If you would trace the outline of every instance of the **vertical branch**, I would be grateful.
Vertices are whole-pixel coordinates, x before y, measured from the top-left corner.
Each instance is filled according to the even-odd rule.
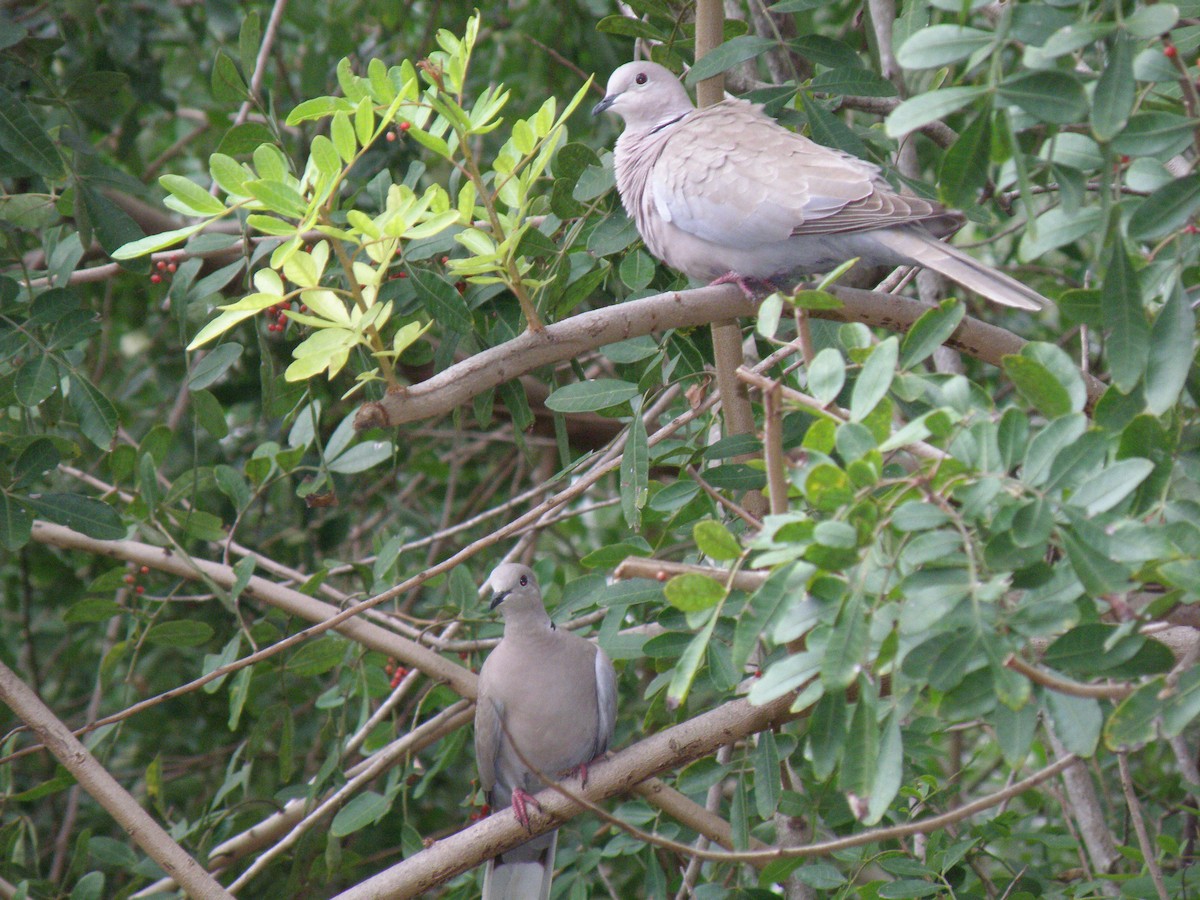
[[[1160,900],[1169,900],[1160,866],[1155,857],[1155,848],[1150,839],[1141,810],[1141,806],[1136,796],[1125,751],[1117,751],[1117,758],[1121,785],[1132,822],[1144,860]]]
[[[1111,833],[1106,824],[1095,789],[1086,766],[1078,759],[1061,772],[1070,815],[1075,819],[1089,858],[1098,875],[1109,874],[1119,858]],[[1062,744],[1049,721],[1044,721],[1044,728],[1051,748],[1056,758],[1061,759],[1067,756],[1068,752]],[[1101,890],[1112,897],[1117,894],[1116,887],[1107,882],[1102,882]]]
[[[755,424],[748,394],[735,373],[743,361],[741,328],[736,318],[712,323],[711,330],[718,387],[724,415],[726,436],[754,432]],[[696,0],[696,60],[722,44],[724,12],[721,0]],[[724,98],[724,76],[719,74],[697,84],[697,102],[700,107],[711,105]],[[748,511],[760,518],[765,508],[765,499],[759,492],[749,492],[742,500]]]
[[[772,515],[784,514],[788,507],[788,483],[783,449],[781,399],[779,386],[777,384],[763,391],[764,413],[764,459],[766,466],[768,488],[769,510]]]

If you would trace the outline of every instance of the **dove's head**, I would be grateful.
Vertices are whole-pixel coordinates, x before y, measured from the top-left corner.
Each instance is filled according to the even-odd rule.
[[[685,89],[674,73],[660,65],[652,62],[632,62],[623,65],[613,72],[608,82],[604,99],[593,108],[593,116],[608,109],[624,118],[627,127],[636,131],[653,128],[680,117],[695,108]]]
[[[533,611],[544,611],[540,590],[535,575],[528,566],[510,563],[499,565],[489,576],[488,583],[492,589],[493,595],[489,608],[494,610],[499,607],[505,616],[514,613]]]

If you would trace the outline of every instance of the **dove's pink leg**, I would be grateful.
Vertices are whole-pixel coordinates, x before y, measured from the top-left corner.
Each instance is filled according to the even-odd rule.
[[[710,282],[710,286],[733,283],[739,287],[748,300],[754,301],[762,291],[773,292],[780,289],[769,280],[745,276],[733,271],[730,271]]]
[[[537,800],[527,792],[520,788],[515,788],[512,792],[511,798],[513,810],[516,817],[526,830],[531,831],[531,827],[528,812],[526,808],[528,803],[540,810],[542,809]]]

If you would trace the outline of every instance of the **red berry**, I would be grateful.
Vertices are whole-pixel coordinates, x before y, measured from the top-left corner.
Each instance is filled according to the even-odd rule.
[[[455,285],[456,290],[461,294],[464,293],[467,287],[467,283],[464,281],[458,281]]]
[[[656,579],[661,582],[665,582],[668,577],[666,572],[660,569],[656,574]]]
[[[123,579],[126,584],[133,584],[136,580],[134,575],[130,574],[126,574]]]
[[[449,256],[443,256],[441,259],[441,263],[443,266],[449,263]]]
[[[150,276],[150,280],[152,284],[157,284],[161,283],[162,279],[161,275],[155,273]]]
[[[163,260],[159,260],[156,264],[156,268],[161,271],[166,270],[168,264]]]
[[[467,660],[469,655],[467,652],[463,651],[458,653],[458,657],[462,660]]]
[[[1169,59],[1174,59],[1177,55],[1177,48],[1172,44],[1169,43],[1164,46],[1163,51],[1164,55]]]
[[[137,585],[134,590],[136,594],[140,595],[144,593],[145,589],[143,585]]]
[[[388,142],[394,142],[396,139],[396,134],[390,131],[386,133],[385,138]]]
[[[174,274],[177,270],[177,266],[173,261],[167,265],[167,272]]]
[[[1189,235],[1194,235],[1200,232],[1200,231],[1195,224],[1189,224],[1182,230]]]
[[[142,575],[149,574],[150,568],[146,565],[142,565],[139,570]]]
[[[399,124],[399,128],[401,132],[407,132],[411,127],[411,122],[404,121]]]

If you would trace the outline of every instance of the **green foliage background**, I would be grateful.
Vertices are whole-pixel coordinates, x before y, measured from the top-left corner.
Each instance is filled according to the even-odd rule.
[[[520,3],[481,9],[479,39],[461,84],[439,94],[437,78],[417,65],[466,29],[473,7],[456,2],[287,4],[275,31],[267,4],[56,4],[0,11],[0,657],[74,728],[179,686],[308,627],[247,587],[252,573],[335,603],[373,597],[469,548],[472,558],[389,602],[404,634],[465,622],[455,641],[499,634],[474,588],[507,548],[488,535],[591,467],[613,439],[624,438],[622,465],[553,519],[523,533],[557,621],[586,616],[621,672],[617,748],[745,693],[759,703],[795,692],[795,719],[668,776],[692,800],[714,800],[738,847],[783,842],[791,825],[819,840],[920,819],[998,790],[1069,751],[1086,758],[1094,808],[1053,780],[920,840],[895,838],[762,869],[714,861],[683,877],[688,861],[594,819],[576,820],[560,836],[556,897],[620,896],[1091,897],[1188,895],[1196,827],[1195,740],[1200,697],[1192,606],[1200,597],[1196,334],[1200,4],[908,2],[892,28],[901,92],[861,4],[783,0],[764,18],[727,21],[725,43],[691,70],[688,83],[727,70],[731,86],[818,141],[890,166],[905,145],[904,183],[969,213],[963,243],[1056,301],[1040,316],[945,302],[902,334],[812,319],[813,360],[782,352],[762,374],[796,392],[776,415],[754,401],[760,435],[714,438],[719,417],[669,390],[706,384],[712,346],[704,328],[631,339],[498,387],[438,420],[355,434],[358,404],[522,333],[519,293],[548,321],[687,286],[648,257],[610,187],[614,122],[589,120],[584,99],[560,135],[535,123],[548,97],[561,113],[593,72],[601,83],[643,37],[665,63],[693,62],[690,7],[635,0],[636,21],[603,2]],[[448,686],[419,679],[352,752],[345,745],[392,691],[386,654],[325,634],[87,735],[95,756],[199,859],[294,798],[326,796],[352,763],[460,699]],[[474,798],[468,729],[458,729],[389,770],[269,864],[242,896],[330,897],[470,822]],[[32,742],[6,710],[0,721],[0,876],[5,897],[126,897],[154,882],[158,870],[46,752],[13,756]],[[339,257],[307,286],[286,269],[323,238],[367,260],[365,220],[385,216],[394,184],[464,213],[434,234],[399,234],[396,254],[375,262],[372,304],[391,304],[377,344],[364,328],[292,379],[293,348],[325,326],[318,305],[280,317],[276,295],[197,351],[187,349],[222,307],[265,292],[253,274],[275,265],[291,286],[355,293]],[[302,180],[333,120],[349,84],[401,91],[405,60],[436,114],[419,121],[369,95],[370,124],[324,161],[340,185],[319,203]],[[38,518],[99,540],[134,540],[234,567],[230,587],[64,547],[32,524]],[[930,358],[967,309],[1031,341],[998,369],[967,358],[964,373],[935,369]],[[605,576],[628,555],[759,572],[754,587],[735,591],[701,574],[608,584]],[[545,172],[531,170],[519,203],[476,201],[506,177],[505,149],[531,140],[561,145]],[[755,529],[731,505],[766,485],[762,430],[779,435],[787,498]],[[210,195],[215,153],[233,161],[282,237],[264,240],[226,189]],[[764,359],[796,334],[793,307],[773,302],[745,329]],[[696,835],[640,798],[612,804],[617,818],[680,841]],[[501,127],[456,130],[449,95],[469,114],[501,85],[510,92]],[[1098,822],[1111,852],[1103,864],[1081,849],[1081,826]],[[152,236],[215,216],[222,225],[181,244]],[[486,650],[466,641],[444,655],[476,670]],[[445,885],[448,898],[478,894],[476,873]],[[263,42],[271,50],[260,87],[248,88]],[[1126,756],[1137,808],[1123,796],[1119,756]],[[654,432],[679,415],[693,417],[665,441]]]

